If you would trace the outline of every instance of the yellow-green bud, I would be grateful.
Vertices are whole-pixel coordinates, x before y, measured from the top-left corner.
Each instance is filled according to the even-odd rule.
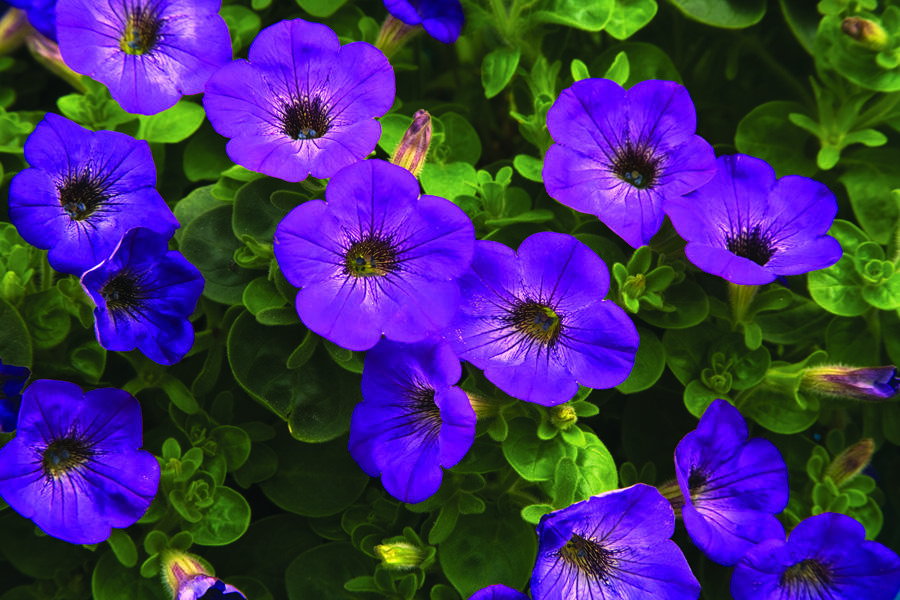
[[[430,114],[424,110],[420,109],[414,114],[412,122],[400,141],[391,158],[391,162],[408,170],[417,177],[425,163],[432,136],[432,126]]]
[[[883,49],[887,46],[888,36],[885,30],[878,24],[872,21],[859,17],[847,17],[842,21],[841,26],[842,32],[854,40],[860,45],[872,51],[879,51]]]
[[[564,404],[550,408],[550,418],[551,422],[557,429],[564,430],[569,428],[577,422],[577,416],[573,407],[568,404]]]
[[[422,30],[421,26],[412,26],[407,24],[393,16],[389,15],[383,24],[376,41],[375,46],[380,50],[389,58],[404,46],[410,37]]]
[[[825,475],[831,478],[839,488],[856,476],[868,465],[875,450],[875,446],[874,441],[870,438],[865,438],[846,449],[837,456],[833,460],[827,469]]]
[[[423,549],[415,545],[405,542],[395,542],[387,544],[375,546],[375,551],[385,567],[400,570],[413,568],[422,564],[426,556]]]

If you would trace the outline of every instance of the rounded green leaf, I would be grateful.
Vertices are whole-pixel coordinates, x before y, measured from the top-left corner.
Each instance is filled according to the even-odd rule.
[[[344,583],[357,577],[371,575],[375,567],[375,561],[364,554],[348,542],[335,542],[322,545],[302,553],[293,560],[284,573],[288,600],[309,600],[313,599],[342,600],[373,600],[382,597],[369,592],[351,592],[344,588]]]
[[[151,115],[142,115],[138,117],[139,123],[136,138],[159,143],[176,143],[186,139],[198,129],[204,120],[205,114],[204,109],[199,105],[183,98],[175,105],[161,112]]]
[[[499,47],[485,56],[482,63],[481,72],[481,78],[486,97],[491,98],[500,93],[508,84],[514,75],[520,59],[520,50],[517,48]]]
[[[94,600],[168,600],[169,596],[161,582],[157,579],[147,579],[142,577],[137,568],[127,568],[120,563],[113,552],[106,552],[95,565],[91,579],[92,596]]]
[[[628,88],[639,82],[650,79],[670,80],[681,83],[682,79],[676,67],[666,52],[653,44],[641,42],[626,42],[614,45],[607,49],[590,64],[590,73],[608,73],[611,67],[623,51],[627,57],[628,75],[627,81],[624,82],[623,87]]]
[[[762,158],[772,165],[778,177],[790,174],[796,174],[810,177],[815,174],[818,168],[813,157],[804,152],[804,148],[814,141],[814,137],[808,132],[790,123],[787,116],[792,113],[803,113],[806,107],[798,103],[785,101],[772,101],[758,106],[745,116],[738,125],[735,137],[735,144],[739,152]]]
[[[869,308],[869,304],[863,296],[863,282],[856,270],[853,257],[847,253],[846,247],[842,258],[834,265],[825,269],[810,273],[808,277],[808,285],[810,294],[813,300],[824,309],[834,314],[851,317],[864,314]]]
[[[192,534],[194,542],[199,545],[216,546],[227,545],[241,537],[249,526],[251,513],[250,506],[241,494],[227,487],[219,486],[216,490],[212,506],[205,510],[203,517],[199,522],[192,524],[185,530]]]
[[[668,288],[664,294],[664,303],[672,306],[676,309],[669,312],[650,310],[641,310],[638,316],[650,325],[668,329],[682,329],[692,327],[702,322],[709,313],[709,300],[704,290],[697,283],[686,279],[682,283]]]
[[[527,419],[517,419],[509,423],[509,432],[502,446],[504,455],[512,467],[525,479],[529,481],[540,481],[552,479],[558,461],[569,452],[569,448],[558,436],[546,441],[540,439],[536,432],[537,427],[533,422]]]
[[[611,17],[614,4],[614,0],[592,0],[588,2],[581,0],[543,0],[537,4],[538,10],[532,14],[532,19],[540,22],[560,24],[593,32],[601,31],[606,25]]]
[[[0,330],[0,360],[3,364],[21,366],[30,368],[32,364],[32,347],[31,338],[28,332],[28,328],[16,309],[0,297],[0,322],[2,326]]]
[[[671,0],[684,14],[705,24],[725,28],[744,28],[758,23],[764,15],[766,10],[766,0]]]
[[[657,381],[664,371],[666,360],[666,354],[662,343],[653,331],[639,326],[638,331],[640,338],[635,364],[627,379],[616,388],[624,394],[630,394],[648,389]]]
[[[606,32],[618,40],[623,40],[631,36],[650,22],[657,12],[657,5],[656,0],[616,0],[610,19],[605,28]]]

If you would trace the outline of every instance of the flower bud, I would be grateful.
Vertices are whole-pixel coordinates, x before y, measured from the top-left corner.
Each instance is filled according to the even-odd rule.
[[[32,31],[25,12],[16,8],[9,8],[0,19],[0,57],[12,52],[24,41],[26,36]]]
[[[209,574],[206,566],[195,557],[185,553],[174,551],[166,551],[163,556],[163,571],[166,582],[172,594],[173,600],[206,600],[215,598],[217,600],[246,600],[246,596],[234,587]]]
[[[880,401],[894,397],[900,389],[900,380],[897,376],[896,367],[892,366],[856,368],[835,365],[811,367],[804,370],[801,379],[801,390],[814,392],[822,395],[870,401]]]
[[[887,32],[878,24],[872,21],[859,17],[846,17],[841,24],[841,30],[845,34],[867,49],[874,51],[879,51],[886,47],[888,40]]]
[[[875,450],[875,446],[874,441],[870,438],[866,438],[847,448],[837,456],[836,456],[827,469],[825,475],[831,478],[839,488],[857,475],[868,465]]]
[[[375,546],[375,551],[385,567],[396,570],[409,569],[421,565],[426,557],[425,551],[421,548],[408,542],[398,541],[390,543]]]
[[[385,56],[389,58],[394,54],[416,33],[422,30],[422,26],[412,26],[407,24],[393,16],[389,15],[385,21],[379,33],[375,46],[384,53]]]
[[[577,415],[575,410],[570,404],[564,404],[562,405],[555,406],[549,409],[551,422],[558,430],[567,430],[577,422]]]
[[[64,80],[77,90],[84,92],[86,88],[82,81],[81,75],[73,71],[63,60],[56,42],[46,37],[34,29],[25,39],[26,45],[33,57],[47,69]]]
[[[430,114],[426,111],[420,109],[415,114],[411,124],[403,136],[391,158],[391,162],[406,169],[417,177],[425,163],[426,156],[430,145],[432,134],[432,127]]]

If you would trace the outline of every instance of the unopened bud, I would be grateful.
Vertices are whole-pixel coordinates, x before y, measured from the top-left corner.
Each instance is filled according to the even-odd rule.
[[[892,366],[857,368],[836,365],[811,367],[804,370],[801,380],[801,390],[814,392],[823,395],[869,401],[881,401],[891,398],[897,394],[900,389],[900,379],[898,379],[896,367]]]
[[[641,297],[644,293],[646,286],[646,278],[644,274],[638,273],[627,278],[623,284],[622,291],[625,296],[636,299]]]
[[[430,114],[426,111],[420,109],[414,114],[412,122],[399,143],[391,158],[391,162],[406,169],[417,177],[424,165],[431,141],[432,135],[432,126]]]
[[[10,53],[21,45],[27,35],[32,29],[30,25],[25,12],[16,8],[9,8],[0,19],[0,56]]]
[[[408,25],[390,14],[385,21],[379,33],[375,46],[380,50],[389,58],[394,54],[416,33],[422,30],[422,26],[416,26]]]
[[[498,410],[498,406],[488,398],[479,395],[472,392],[466,392],[471,406],[478,420],[480,420],[497,415]]]
[[[564,404],[562,405],[555,406],[550,409],[550,419],[552,424],[558,429],[565,430],[574,425],[577,421],[577,417],[576,412],[572,406],[568,404]]]
[[[47,69],[67,82],[74,88],[82,92],[86,91],[81,75],[75,72],[64,62],[56,42],[44,36],[36,30],[32,30],[25,40],[27,46],[33,57]]]
[[[825,475],[830,477],[838,487],[852,479],[857,475],[868,465],[875,450],[875,446],[874,441],[870,438],[866,438],[847,448],[837,456],[834,459],[827,469]]]
[[[224,582],[208,573],[208,568],[194,556],[181,552],[168,550],[164,552],[162,559],[164,578],[172,594],[173,600],[197,600],[209,598],[220,598],[224,600],[246,600],[245,596],[233,586]]]
[[[846,17],[841,24],[841,30],[845,34],[867,49],[874,51],[878,51],[885,48],[888,41],[888,37],[886,31],[878,24],[872,21],[859,17]]]
[[[426,556],[424,549],[410,543],[397,541],[392,543],[376,546],[375,551],[385,567],[398,570],[414,568],[422,564]]]

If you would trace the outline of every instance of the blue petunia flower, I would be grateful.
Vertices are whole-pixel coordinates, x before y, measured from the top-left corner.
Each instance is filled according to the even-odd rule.
[[[545,155],[543,177],[548,194],[562,203],[578,211],[597,215],[601,221],[633,247],[645,246],[659,229],[664,219],[664,203],[696,189],[708,181],[715,171],[715,157],[712,147],[702,138],[696,135],[696,112],[686,88],[674,82],[650,80],[641,82],[626,91],[613,81],[602,79],[586,79],[577,82],[562,92],[547,114],[548,129],[555,142]]]
[[[71,69],[106,84],[113,98],[129,113],[154,114],[173,106],[182,96],[200,93],[210,76],[233,58],[229,30],[219,14],[221,0],[119,0],[115,1],[71,0],[57,0],[57,37],[62,58]]]
[[[300,288],[295,303],[300,318],[312,331],[350,350],[367,350],[376,344],[383,333],[390,341],[417,342],[448,325],[459,305],[459,289],[456,280],[469,267],[474,249],[474,227],[462,210],[444,198],[419,194],[419,184],[409,170],[375,159],[359,162],[338,172],[330,181],[326,190],[327,203],[320,200],[305,202],[291,211],[276,228],[274,254],[288,282]]]
[[[29,22],[35,29],[52,40],[56,40],[56,4],[57,0],[8,0],[8,4],[14,7],[25,11]]]
[[[204,280],[200,272],[177,251],[168,249],[167,239],[146,228],[136,228],[127,232],[109,258],[84,274],[81,279],[83,287],[95,305],[95,329],[98,341],[106,350],[127,351],[136,347],[153,361],[166,365],[178,362],[193,347],[194,329],[188,318],[193,312],[204,287]]]
[[[469,598],[469,600],[528,600],[528,596],[525,594],[502,584],[495,584],[482,589],[478,591]]]
[[[73,383],[51,380],[37,380],[23,394],[15,438],[0,449],[0,494],[15,511],[29,519],[49,535],[74,544],[95,544],[108,539],[112,528],[128,527],[144,515],[156,493],[160,476],[160,466],[155,457],[139,448],[142,442],[142,423],[140,405],[134,397],[121,389],[105,388],[84,392]]]
[[[777,180],[773,168],[762,159],[739,154],[719,157],[715,177],[705,185],[687,196],[668,200],[664,208],[679,235],[688,242],[685,251],[687,258],[701,270],[740,285],[760,285],[772,282],[779,276],[795,275],[828,267],[840,259],[843,251],[836,239],[826,235],[837,213],[837,202],[832,192],[823,184],[802,176],[789,175]]]
[[[78,275],[98,264],[109,256],[127,230],[137,226],[147,227],[169,239],[179,223],[155,188],[156,171],[148,144],[121,133],[109,131],[92,132],[59,115],[48,113],[27,139],[24,149],[25,158],[32,167],[19,172],[11,181],[9,193],[9,216],[22,238],[36,247],[49,250],[48,260],[55,270]]]
[[[731,582],[731,592],[735,600],[893,600],[900,590],[900,557],[882,544],[865,540],[865,528],[853,518],[837,513],[823,513],[803,520],[792,532],[786,542],[784,538],[768,540],[751,549],[735,567]]]
[[[609,288],[609,276],[605,263],[590,249],[572,236],[550,232],[533,234],[521,244],[517,253],[502,244],[478,240],[471,270],[459,280],[463,302],[451,330],[446,334],[460,357],[481,369],[489,380],[506,393],[520,399],[548,406],[564,403],[577,393],[579,384],[595,388],[611,388],[625,380],[633,367],[639,339],[635,326],[622,309],[604,298]]]
[[[21,392],[24,385],[31,373],[28,368],[5,364],[0,359],[0,433],[15,431],[21,399]]]
[[[446,44],[455,42],[459,36],[464,22],[464,14],[459,0],[384,0],[384,6],[392,16],[409,26],[422,26],[430,36]]]
[[[725,400],[717,399],[705,410],[696,430],[686,435],[675,449],[675,462],[678,483],[685,500],[682,515],[688,533],[696,545],[712,560],[724,565],[733,565],[754,545],[767,539],[784,537],[784,528],[774,515],[786,507],[789,495],[787,466],[772,442],[761,438],[748,439],[747,425],[740,412]]]
[[[448,344],[424,342],[415,344],[403,344],[384,340],[367,353],[362,376],[363,401],[356,406],[352,415],[349,445],[350,453],[365,472],[374,477],[380,475],[385,489],[394,497],[408,503],[422,502],[439,490],[442,479],[442,467],[452,467],[464,457],[474,441],[476,418],[465,391],[455,386],[461,375],[461,364]]]
[[[343,167],[362,159],[373,151],[382,130],[375,118],[384,115],[394,102],[395,88],[393,69],[384,55],[369,43],[356,42],[341,46],[336,34],[326,26],[296,19],[277,23],[261,31],[250,46],[248,60],[237,60],[219,70],[207,83],[204,104],[208,117],[215,130],[230,139],[225,149],[233,161],[249,169],[288,181],[301,181],[311,173],[314,177],[329,178]]]
[[[652,598],[656,600],[694,600],[699,596],[700,587],[681,551],[670,538],[674,532],[675,520],[672,508],[655,488],[641,483],[630,487],[604,493],[543,516],[537,528],[539,548],[531,582],[531,593],[534,600],[576,599],[581,600],[606,600],[616,598]]]

